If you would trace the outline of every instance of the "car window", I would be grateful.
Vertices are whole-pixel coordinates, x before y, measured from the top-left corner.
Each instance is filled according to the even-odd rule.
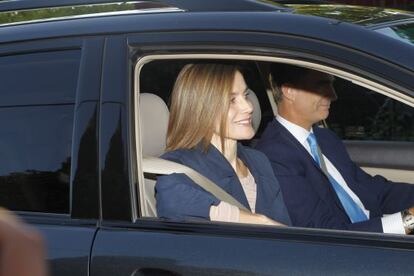
[[[335,88],[339,98],[332,104],[330,115],[327,120],[329,127],[336,132],[338,136],[345,140],[364,140],[387,141],[414,141],[414,112],[413,108],[388,97],[342,79],[338,78],[335,82]]]
[[[69,213],[69,190],[70,168],[74,107],[79,67],[80,51],[74,49],[66,51],[42,52],[13,55],[0,57],[0,77],[2,85],[0,96],[0,156],[0,205],[13,210],[58,213]]]
[[[394,26],[382,28],[375,30],[377,31],[391,37],[409,44],[414,44],[414,23],[407,23],[409,24],[405,24]]]
[[[370,173],[369,169],[376,168],[375,174],[379,174],[391,180],[410,183],[412,177],[407,181],[404,177],[412,173],[409,156],[396,162],[397,157],[388,152],[398,152],[410,146],[414,140],[414,114],[412,108],[377,92],[355,84],[335,74],[334,86],[339,98],[331,105],[330,114],[327,121],[329,128],[336,132],[338,136],[344,140],[364,140],[363,145],[354,145],[353,150],[349,152],[354,162],[364,170]],[[180,70],[185,64],[197,62],[197,60],[181,59],[177,60],[155,60],[144,64],[138,76],[139,86],[138,93],[150,93],[159,96],[168,105],[175,80]],[[228,62],[239,63],[242,69],[248,87],[254,91],[259,99],[262,114],[261,125],[253,140],[243,142],[248,146],[258,145],[255,141],[260,140],[264,129],[274,117],[270,101],[275,101],[269,90],[270,79],[268,75],[275,66],[281,65],[280,63],[228,60]],[[143,173],[139,181],[140,208],[142,217],[157,217],[154,185],[158,177],[152,173]],[[375,141],[405,141],[403,147],[391,147]],[[396,174],[400,177],[396,179],[389,177]],[[146,147],[144,142],[141,143],[142,149]],[[376,160],[373,167],[371,159]],[[149,156],[144,151],[142,155]],[[147,141],[154,140],[147,137]],[[144,120],[142,115],[139,119]]]

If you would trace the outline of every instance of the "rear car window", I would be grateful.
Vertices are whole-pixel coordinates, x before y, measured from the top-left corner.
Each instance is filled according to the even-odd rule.
[[[67,50],[65,51],[43,52],[4,56],[0,57],[0,77],[1,81],[0,108],[0,205],[16,211],[30,211],[54,213],[69,213],[70,175],[71,152],[75,97],[79,70],[80,50]]]

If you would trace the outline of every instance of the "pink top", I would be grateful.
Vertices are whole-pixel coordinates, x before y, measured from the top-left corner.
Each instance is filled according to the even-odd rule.
[[[240,211],[239,208],[226,202],[222,201],[216,206],[211,205],[210,210],[210,221],[235,222],[239,222]],[[249,204],[250,210],[251,208],[252,213],[255,213],[255,209],[257,193],[257,186],[255,181],[253,177],[249,171],[246,177],[239,179]]]

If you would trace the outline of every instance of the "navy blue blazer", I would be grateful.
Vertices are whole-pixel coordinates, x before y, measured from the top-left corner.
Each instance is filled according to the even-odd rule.
[[[194,183],[190,178],[183,174],[172,174],[158,177],[156,185],[157,212],[159,217],[176,220],[209,220],[209,212],[210,206],[219,204],[220,200]],[[230,164],[220,152],[214,146],[210,145],[207,152],[203,152],[198,146],[194,149],[182,149],[169,152],[163,155],[162,158],[177,162],[188,166],[205,176],[218,185],[230,194],[248,209],[250,209],[248,202],[240,182],[234,170]],[[289,225],[291,224],[287,210],[282,197],[279,184],[274,175],[269,160],[261,153],[257,151],[238,144],[238,156],[249,169],[255,180],[257,185],[256,213],[262,214],[279,222]]]
[[[402,183],[393,183],[380,176],[371,176],[358,167],[350,158],[342,141],[330,130],[316,127],[312,128],[321,150],[341,174],[349,187],[360,199],[366,209],[370,211],[370,219],[366,221],[352,224],[328,179],[318,165],[307,151],[287,129],[274,119],[266,128],[256,148],[264,153],[270,160],[275,174],[280,184],[285,202],[291,219],[294,226],[337,229],[345,229],[361,231],[383,232],[381,218],[385,214],[392,214],[414,206],[414,185]]]

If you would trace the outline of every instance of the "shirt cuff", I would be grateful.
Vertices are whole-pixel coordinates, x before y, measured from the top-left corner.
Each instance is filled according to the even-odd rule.
[[[383,230],[384,233],[401,234],[406,234],[405,231],[402,218],[401,213],[394,213],[396,214],[385,215],[381,218]]]
[[[226,202],[222,201],[216,206],[212,205],[211,204],[209,214],[210,212],[210,220],[212,221],[231,222],[235,222],[235,223],[239,222],[240,212],[239,208]]]

